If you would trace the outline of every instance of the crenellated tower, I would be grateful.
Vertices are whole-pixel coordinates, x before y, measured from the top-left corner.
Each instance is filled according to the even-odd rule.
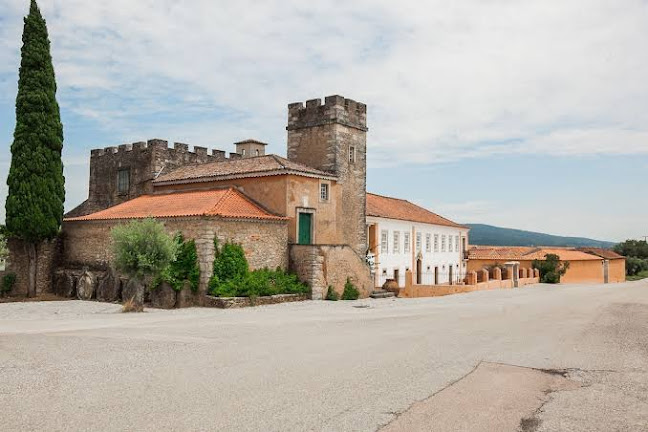
[[[341,189],[341,196],[337,211],[336,219],[345,240],[361,257],[366,253],[367,247],[366,220],[366,160],[367,110],[364,104],[337,95],[326,97],[323,104],[320,99],[309,100],[305,103],[293,103],[288,106],[287,145],[287,159],[336,175]]]

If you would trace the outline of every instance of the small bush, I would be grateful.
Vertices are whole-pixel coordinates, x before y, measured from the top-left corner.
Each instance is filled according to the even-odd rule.
[[[186,281],[188,281],[193,292],[198,290],[200,275],[200,270],[198,262],[196,246],[194,240],[185,241],[181,233],[177,233],[174,238],[177,252],[176,257],[161,273],[153,282],[151,288],[155,289],[163,282],[167,282],[176,291],[181,291]]]
[[[163,270],[175,259],[177,246],[173,239],[165,231],[163,225],[151,218],[140,221],[136,220],[114,227],[111,232],[113,243],[115,267],[122,272],[132,277],[141,279],[147,276],[157,276]]]
[[[217,239],[214,240],[215,256],[213,267],[213,275],[223,282],[238,279],[245,277],[249,270],[247,260],[243,248],[238,244],[227,242],[219,250]]]
[[[12,273],[5,274],[2,280],[2,285],[0,290],[2,294],[4,294],[10,292],[15,284],[16,280],[16,274]]]
[[[287,273],[280,269],[276,270],[263,269],[250,272],[245,275],[222,282],[219,278],[213,278],[210,282],[210,293],[215,296],[222,297],[250,297],[267,296],[279,294],[304,294],[309,292],[309,287],[300,282],[294,274]]]
[[[342,300],[356,300],[358,299],[360,294],[359,293],[358,289],[352,284],[349,278],[347,278],[342,296]]]
[[[339,294],[336,292],[332,286],[329,286],[327,292],[326,297],[325,299],[329,301],[338,301],[340,298]]]
[[[550,284],[558,284],[569,268],[569,262],[561,262],[559,256],[555,254],[545,254],[545,260],[534,260],[532,266],[535,269],[539,269],[540,273],[540,282]]]
[[[122,312],[123,313],[139,313],[144,311],[143,305],[137,302],[132,298],[127,300],[123,303]]]

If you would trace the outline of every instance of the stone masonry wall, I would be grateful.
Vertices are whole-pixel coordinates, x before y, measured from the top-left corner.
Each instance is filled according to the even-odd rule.
[[[368,297],[374,288],[369,267],[363,258],[347,245],[290,245],[290,268],[299,278],[302,282],[306,283],[312,288],[312,300],[320,300],[325,298],[329,285],[341,295],[348,277],[357,288],[362,298]]]
[[[91,150],[90,167],[89,195],[87,200],[79,206],[68,213],[67,217],[74,217],[89,214],[109,207],[153,191],[152,181],[161,173],[166,172],[184,165],[207,163],[225,159],[225,152],[218,150],[212,150],[212,154],[208,154],[208,148],[194,146],[194,151],[190,153],[188,144],[175,143],[173,148],[169,148],[167,141],[156,139],[149,141]],[[117,185],[118,171],[123,169],[128,169],[130,173],[129,189],[128,193],[119,193]]]
[[[199,292],[205,293],[212,270],[214,255],[213,238],[217,236],[221,244],[229,240],[242,245],[251,269],[280,267],[284,269],[288,268],[287,234],[286,222],[269,222],[223,219],[219,218],[170,218],[161,220],[169,233],[182,232],[186,239],[195,239],[201,273]],[[75,221],[64,223],[63,261],[66,268],[79,268],[86,266],[92,269],[103,270],[109,268],[112,257],[110,231],[119,221]]]
[[[53,291],[52,281],[54,272],[58,263],[58,258],[60,255],[61,242],[59,238],[41,242],[37,247],[38,260],[36,274],[36,294],[45,293],[49,293]],[[13,239],[9,239],[8,243],[9,253],[9,258],[7,262],[5,273],[16,273],[16,281],[13,289],[11,295],[27,295],[29,284],[29,260],[25,244],[21,240]]]

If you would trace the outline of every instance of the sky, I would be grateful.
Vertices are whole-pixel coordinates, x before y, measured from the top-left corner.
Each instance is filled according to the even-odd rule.
[[[407,199],[461,223],[481,223],[543,232],[616,241],[648,235],[648,49],[648,3],[644,0],[464,0],[450,1],[389,0],[317,1],[111,0],[39,0],[39,4],[48,24],[65,136],[64,155],[68,210],[86,199],[90,149],[158,138],[232,151],[234,142],[251,137],[269,143],[268,152],[285,156],[287,104],[337,94],[368,104],[368,187],[371,192]],[[0,0],[0,200],[5,201],[13,129],[23,18],[28,10],[28,0]]]

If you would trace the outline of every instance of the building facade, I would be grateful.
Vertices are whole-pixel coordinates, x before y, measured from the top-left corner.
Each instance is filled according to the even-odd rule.
[[[401,287],[405,285],[405,273],[410,270],[413,274],[414,283],[418,285],[451,285],[460,283],[464,280],[467,270],[464,252],[468,243],[468,228],[404,200],[367,193],[367,224],[370,243],[369,249],[374,261],[374,283],[378,288],[390,279],[395,280]]]

